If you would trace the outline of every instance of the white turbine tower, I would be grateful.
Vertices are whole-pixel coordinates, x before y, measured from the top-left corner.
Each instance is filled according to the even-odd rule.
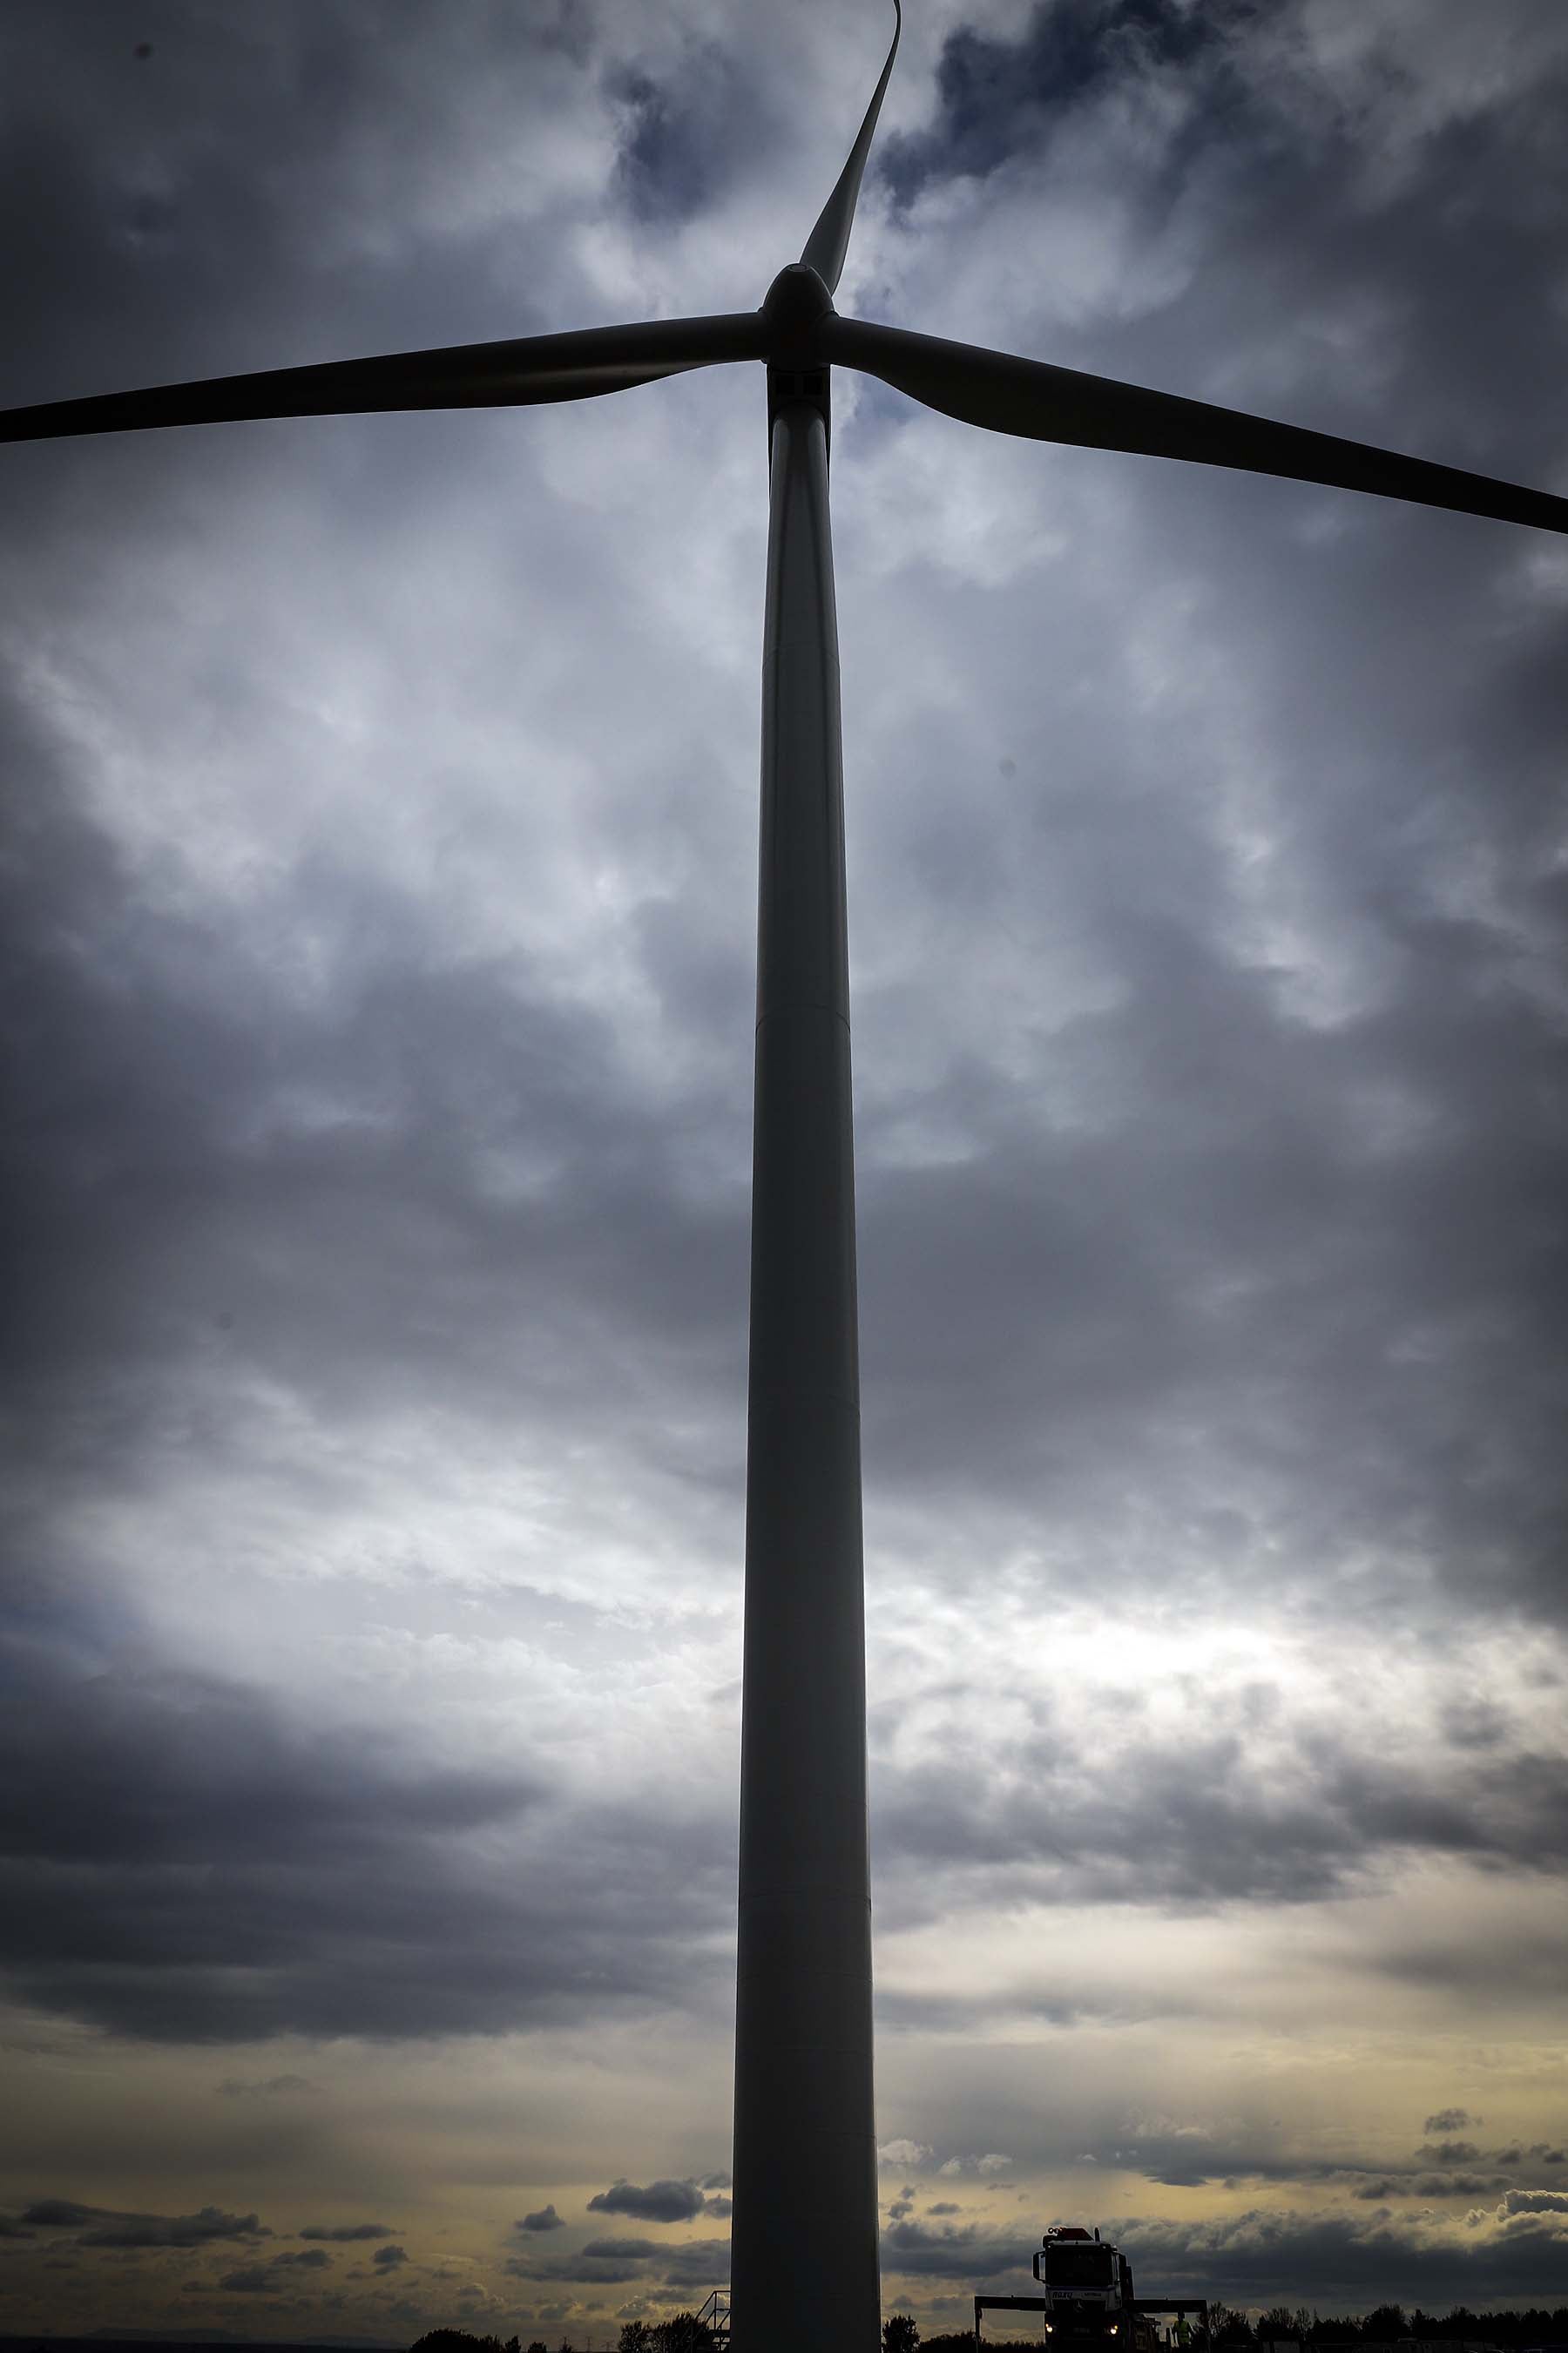
[[[779,271],[758,312],[643,323],[269,372],[51,404],[0,414],[0,440],[16,441],[226,420],[546,403],[608,394],[700,366],[746,360],[765,365],[772,454],[764,650],[735,2107],[732,2316],[739,2353],[802,2353],[819,2345],[877,2353],[879,2316],[874,2122],[853,1163],[837,654],[827,501],[830,368],[851,365],[963,422],[1016,436],[1182,459],[1376,494],[1568,533],[1568,499],[1184,398],[839,315],[834,308],[862,174],[898,46],[897,25],[887,61],[843,173],[797,262]]]

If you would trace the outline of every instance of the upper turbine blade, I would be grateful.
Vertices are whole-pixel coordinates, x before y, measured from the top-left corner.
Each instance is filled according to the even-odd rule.
[[[897,20],[892,42],[879,79],[844,169],[815,227],[801,257],[802,263],[816,270],[831,293],[837,290],[845,262],[859,187],[884,94],[893,68],[901,30],[901,0],[894,0]]]
[[[694,367],[764,356],[765,331],[758,312],[660,321],[275,370],[0,411],[0,442],[240,419],[531,404],[578,399],[624,389]]]
[[[1002,353],[834,315],[824,316],[815,332],[823,360],[868,372],[910,396],[966,423],[1022,437],[1173,458],[1375,493],[1439,508],[1568,533],[1568,499],[1343,438]]]

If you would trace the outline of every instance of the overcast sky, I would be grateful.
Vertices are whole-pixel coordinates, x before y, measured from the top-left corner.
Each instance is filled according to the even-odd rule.
[[[584,2336],[701,2296],[727,2263],[764,405],[754,367],[547,410],[250,425],[0,450],[7,1486],[0,2328],[131,2324],[403,2340],[440,2320]],[[1565,1744],[1568,541],[1351,495],[982,436],[840,373],[833,443],[856,1026],[879,2054],[887,2303],[953,2326],[977,2286],[1014,2290],[1047,2221],[1098,2222],[1128,2248],[1142,2288],[1257,2304],[1568,2300],[1568,1757]],[[350,0],[12,0],[0,20],[4,402],[639,317],[750,308],[804,241],[858,124],[890,28],[874,0],[458,0],[417,11]],[[1568,491],[1568,11],[1524,0],[912,0],[838,305]]]

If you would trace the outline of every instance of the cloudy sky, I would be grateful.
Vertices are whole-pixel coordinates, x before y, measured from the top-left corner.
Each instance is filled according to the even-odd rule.
[[[760,371],[742,368],[552,410],[266,424],[0,450],[7,1289],[0,2327],[159,2326],[406,2339],[438,2320],[587,2334],[700,2297],[726,2265],[764,410]],[[1565,1745],[1568,542],[1349,495],[982,436],[841,374],[833,439],[857,1050],[879,2051],[888,2302],[951,2326],[1059,2218],[1115,2231],[1144,2289],[1308,2303],[1568,2301],[1568,1756]],[[759,301],[835,179],[890,29],[873,0],[466,0],[417,11],[350,0],[12,0],[0,23],[4,402]],[[1512,0],[912,0],[839,305],[1568,491],[1568,11]]]

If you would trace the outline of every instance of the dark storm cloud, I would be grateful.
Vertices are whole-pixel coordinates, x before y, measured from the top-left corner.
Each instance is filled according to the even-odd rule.
[[[881,2241],[883,2270],[927,2276],[991,2280],[1002,2273],[1028,2267],[1032,2242],[997,2236],[980,2224],[945,2225],[934,2230],[920,2221],[900,2220],[883,2231]]]
[[[1076,620],[1028,595],[999,596],[954,637],[966,707],[900,775],[901,814],[868,845],[866,900],[997,929],[1055,872],[1113,984],[1016,1073],[976,1030],[912,1104],[862,1062],[868,1460],[873,1496],[1057,1530],[1083,1587],[1137,1596],[1122,1512],[1192,1530],[1226,1610],[1268,1606],[1284,1557],[1336,1616],[1353,1566],[1356,1639],[1374,1642],[1435,1569],[1447,1638],[1515,1610],[1561,1621],[1568,1499],[1562,1445],[1562,876],[1553,828],[1568,706],[1558,615],[1510,611],[1500,537],[1153,466],[1134,468],[1144,523],[1108,595]],[[84,817],[92,770],[19,667],[4,725],[10,1145],[4,1219],[17,1248],[6,1324],[26,1569],[11,1594],[37,1702],[18,1729],[37,1798],[5,1868],[14,1984],[51,2010],[158,2038],[459,2031],[580,2018],[589,2004],[691,2000],[721,1972],[685,1947],[726,1926],[730,1845],[719,1814],[672,1829],[656,1803],[574,1813],[550,1773],[437,1766],[413,1740],[300,1727],[237,1683],[141,1667],[85,1677],[135,1613],[117,1577],[77,1574],[79,1518],[145,1474],[157,1433],[222,1462],[239,1417],[204,1352],[217,1330],[229,1377],[278,1383],[321,1426],[429,1397],[494,1429],[608,1427],[637,1452],[636,1366],[736,1474],[744,1282],[743,1186],[684,1180],[744,1134],[744,1087],[698,1078],[667,1117],[612,1030],[522,952],[486,958],[446,940],[428,906],[308,857],[269,906],[286,951],[320,934],[351,944],[321,1003],[307,1003],[211,909],[155,904],[133,860]],[[511,203],[461,237],[398,208],[439,195],[487,81],[515,109],[574,32],[566,17],[506,11],[473,47],[460,15],[410,33],[342,5],[227,21],[175,14],[132,90],[110,9],[10,29],[7,394],[18,399],[145,377],[557,322],[518,272]],[[1346,139],[1246,81],[1242,13],[1112,1],[1039,11],[1017,44],[960,31],[944,51],[935,132],[892,152],[894,188],[1047,157],[1067,111],[1170,71],[1193,102],[1176,146],[1137,174],[1137,198],[1206,256],[1198,285],[1067,355],[1203,389],[1275,351],[1307,419],[1543,477],[1561,447],[1560,94],[1547,84],[1428,145],[1394,196],[1365,199]],[[999,1775],[972,1753],[879,1775],[876,1837],[900,1906],[1016,1895],[1190,1904],[1322,1896],[1406,1852],[1535,1873],[1562,1864],[1563,1769],[1481,1694],[1450,1710],[1432,1764],[1289,1729],[1279,1776],[1259,1777],[1242,1719],[1184,1740],[1133,1736],[1088,1780],[1048,1721]],[[1129,709],[1092,739],[1073,729],[1079,681],[1110,681],[1089,635],[1138,625],[1163,596],[1197,615],[1173,657],[1196,678],[1221,646],[1270,722],[1242,764],[1277,770],[1291,809],[1281,860],[1338,911],[1325,955],[1370,938],[1379,983],[1329,1022],[1303,1018],[1276,950],[1243,935],[1209,777],[1235,707],[1217,696],[1213,736]],[[626,79],[619,187],[652,218],[679,221],[752,132],[710,148],[731,84],[713,74]],[[182,461],[153,436],[135,460],[11,453],[20,618],[73,482],[104,537],[135,531]],[[996,708],[1038,727],[1037,799],[1013,836],[938,817],[974,760],[994,659],[1012,681]],[[638,976],[706,1039],[746,988],[687,950],[676,904],[642,923]],[[1392,309],[1385,408],[1288,342],[1299,322],[1342,353],[1345,295]],[[1495,1996],[1503,1969],[1560,1984],[1563,1952],[1545,1946],[1500,1955],[1392,1954],[1386,1966]],[[266,731],[269,708],[237,651],[208,709],[217,739]],[[524,1146],[552,1172],[525,1202],[497,1204],[479,1164]],[[259,443],[207,435],[190,461],[200,487],[265,467]],[[962,1130],[961,1156],[910,1166],[899,1136],[922,1113]],[[1048,726],[1016,682],[1050,676],[1053,640],[1068,683]],[[907,2248],[932,2272],[977,2269],[939,2237]],[[1049,1016],[1048,984],[1022,954],[1009,986]],[[1239,201],[1206,222],[1222,153]]]
[[[725,2284],[730,2277],[731,2243],[728,2239],[695,2240],[664,2251],[664,2263],[659,2276],[663,2285],[683,2291]]]
[[[1423,2127],[1424,2134],[1428,2137],[1453,2134],[1479,2126],[1485,2120],[1458,2105],[1441,2109],[1426,2118]]]
[[[68,26],[47,12],[9,12],[0,101],[0,190],[16,229],[0,267],[16,334],[6,340],[8,403],[99,388],[105,348],[116,348],[126,382],[148,382],[332,356],[347,285],[368,350],[397,341],[397,326],[376,313],[392,290],[364,260],[378,228],[393,214],[392,185],[427,219],[405,257],[400,301],[416,280],[431,343],[527,329],[505,250],[518,230],[514,216],[465,240],[460,268],[438,220],[453,107],[473,121],[496,107],[525,121],[586,65],[568,6],[486,15],[484,25],[398,26],[353,0],[279,8],[261,17],[225,20],[174,7],[151,68],[132,63],[112,4],[76,9]],[[218,88],[245,96],[215,118],[205,103]],[[497,327],[496,284],[506,280],[510,326]]]
[[[378,2272],[384,2273],[400,2268],[406,2264],[409,2259],[404,2247],[398,2244],[379,2246],[372,2259],[374,2269]]]
[[[1292,1539],[1311,1561],[1415,1545],[1438,1560],[1458,1599],[1485,1556],[1529,1609],[1560,1618],[1565,1516],[1558,1426],[1564,1287],[1557,1084],[1564,905],[1551,841],[1568,702],[1556,620],[1545,606],[1468,670],[1469,708],[1450,699],[1434,647],[1470,647],[1509,547],[1439,542],[1416,517],[1358,557],[1364,520],[1342,509],[1351,560],[1324,569],[1282,525],[1291,494],[1183,468],[1141,470],[1137,494],[1191,547],[1206,608],[1191,653],[1223,645],[1257,690],[1280,776],[1290,855],[1337,895],[1340,939],[1377,938],[1384,976],[1372,1005],[1324,1028],[1302,1021],[1268,959],[1237,953],[1222,883],[1152,788],[1183,754],[1100,728],[1089,773],[1058,697],[1037,828],[1041,877],[1064,857],[1115,938],[1121,1005],[1065,1026],[1037,1065],[1042,1092],[1094,1068],[1086,1121],[1020,1121],[1014,1082],[964,1070],[963,1129],[991,1139],[966,1165],[970,1207],[958,1208],[946,1170],[879,1171],[866,1190],[868,1459],[900,1482],[1018,1493],[1024,1463],[1082,1525],[1103,1525],[1131,1450],[1176,1493],[1196,1447],[1213,1451],[1211,1492],[1244,1495],[1290,1462]],[[1393,379],[1377,421],[1350,373],[1307,366],[1290,413],[1550,480],[1562,436],[1538,398],[1568,361],[1560,311],[1547,318],[1530,290],[1549,276],[1547,215],[1509,192],[1514,141],[1542,151],[1560,197],[1563,76],[1549,69],[1464,132],[1433,138],[1381,198],[1354,173],[1330,94],[1244,44],[1241,11],[1200,13],[1237,33],[1183,64],[1180,97],[1213,142],[1176,218],[1210,244],[1206,269],[1180,306],[1059,335],[1050,355],[1203,392],[1214,353],[1260,364],[1292,313],[1342,322],[1358,300],[1402,322],[1373,347]],[[996,102],[974,112],[1016,144],[1003,92],[1037,105],[1036,49],[1061,104],[1101,93],[1121,10],[1039,10],[1021,44],[993,44]],[[1438,913],[1444,866],[1408,856],[1452,828],[1489,846],[1504,883],[1493,910]],[[1107,783],[1144,776],[1142,811],[1168,858],[1101,869]],[[1530,352],[1482,393],[1464,311],[1474,299]],[[940,1427],[900,1377],[946,1352],[966,1373]],[[1368,1113],[1378,1101],[1407,1106],[1405,1134],[1374,1144]],[[999,609],[1000,669],[1023,659],[1026,628]],[[1430,227],[1463,186],[1467,208],[1457,248]],[[1160,185],[1169,159],[1156,152],[1127,159],[1136,187]],[[966,118],[956,96],[944,142],[964,169]],[[1150,8],[1140,18],[1194,34],[1194,12]],[[1486,1720],[1459,1714],[1452,1737],[1472,1742]],[[1248,1398],[1241,1363],[1270,1369]],[[1014,1322],[1004,1299],[1037,1303]]]
[[[79,2246],[118,2249],[188,2248],[227,2240],[258,2240],[274,2235],[255,2213],[239,2217],[210,2205],[189,2216],[173,2217],[118,2211],[82,2205],[71,2200],[47,2199],[30,2205],[22,2215],[22,2222],[50,2229],[77,2228]]]
[[[622,2284],[644,2278],[645,2273],[641,2263],[582,2255],[554,2258],[510,2259],[501,2267],[506,2274],[524,2281],[607,2285]]]
[[[1363,2182],[1351,2192],[1359,2202],[1383,2204],[1392,2198],[1407,2197],[1426,2200],[1447,2198],[1470,2200],[1497,2194],[1509,2189],[1507,2179],[1462,2172],[1393,2174]]]
[[[931,125],[918,133],[887,137],[879,151],[879,168],[900,203],[908,204],[929,184],[956,177],[983,177],[1016,155],[1046,145],[1055,126],[1085,100],[1164,67],[1189,68],[1199,51],[1222,41],[1226,29],[1256,16],[1256,0],[1210,0],[1199,10],[1175,0],[1047,0],[1016,40],[987,35],[962,24],[945,37],[937,69],[937,110]]]
[[[565,2226],[552,2202],[541,2209],[524,2215],[513,2226],[515,2230],[529,2233],[547,2232]]]
[[[634,212],[666,228],[694,217],[743,169],[754,167],[759,145],[775,130],[763,112],[758,82],[742,71],[739,58],[714,44],[688,42],[675,65],[660,79],[643,71],[612,71],[607,87],[624,119],[619,169],[624,192]]]
[[[285,2031],[392,2035],[479,2031],[579,2012],[585,1979],[609,2007],[664,2002],[694,1984],[689,1956],[656,1911],[679,1831],[601,1817],[588,1844],[581,1817],[548,1804],[538,1778],[432,1766],[386,1742],[292,1726],[256,1693],[195,1675],[67,1672],[56,1656],[10,1646],[11,1688],[0,1740],[31,1760],[31,1802],[4,1809],[4,1964],[14,1990],[40,2005],[154,2041],[244,2041]],[[721,1919],[723,1832],[699,1824],[686,1873],[687,1911],[708,1876]],[[511,1861],[498,1877],[488,1841],[505,1835]],[[646,1874],[648,1905],[627,1909],[627,1888]],[[16,1793],[23,1784],[8,1760],[2,1786]],[[211,2215],[209,2235],[234,2221]]]
[[[668,2223],[690,2220],[703,2211],[704,2199],[696,2180],[660,2179],[642,2188],[623,2179],[616,2182],[609,2190],[594,2195],[588,2201],[589,2211],[625,2214],[639,2220]]]
[[[395,2234],[391,2227],[371,2222],[333,2226],[312,2225],[302,2227],[299,2235],[305,2240],[344,2243],[391,2238]]]
[[[252,2265],[235,2270],[219,2278],[217,2287],[224,2292],[246,2295],[258,2294],[267,2295],[280,2293],[285,2284],[273,2267]]]
[[[1568,2238],[1526,2218],[1499,2232],[1438,2240],[1382,2212],[1363,2218],[1258,2210],[1197,2225],[1131,2216],[1113,2223],[1106,2234],[1132,2252],[1142,2277],[1155,2278],[1171,2295],[1205,2294],[1237,2306],[1258,2306],[1311,2295],[1327,2306],[1359,2308],[1387,2300],[1440,2309],[1445,2304],[1521,2302],[1542,2296],[1560,2302],[1568,2282]]]
[[[302,1026],[258,971],[246,989],[218,935],[139,910],[110,846],[64,806],[58,776],[16,722],[6,751],[20,776],[11,804],[5,889],[15,1007],[8,1039],[13,1084],[36,1108],[12,1137],[1,1177],[20,1281],[0,1363],[42,1449],[76,1447],[55,1469],[66,1479],[100,1476],[138,1438],[136,1393],[154,1366],[179,1369],[226,1314],[240,1358],[315,1395],[323,1409],[426,1388],[436,1352],[446,1399],[487,1413],[527,1383],[541,1412],[561,1412],[580,1378],[612,1395],[624,1379],[594,1328],[611,1295],[665,1347],[714,1345],[713,1312],[742,1280],[743,1204],[703,1218],[658,1162],[668,1155],[634,1095],[599,1092],[615,1054],[602,1023],[559,1005],[516,966],[388,964],[359,979],[356,1010],[335,1005]],[[561,1173],[542,1199],[506,1206],[484,1195],[477,1156],[513,1147],[556,1161]],[[325,1134],[293,1117],[278,1071],[381,1133],[367,1163],[363,1128],[347,1115]],[[456,1253],[462,1305],[444,1335],[415,1332],[428,1311],[424,1278]],[[364,907],[368,927],[409,950],[405,911]],[[67,1389],[95,1417],[93,1448],[57,1411]],[[341,876],[322,879],[334,926],[362,889]],[[598,1366],[548,1345],[563,1316]],[[89,944],[114,940],[108,964]]]
[[[1087,1771],[1078,1727],[1058,1735],[1047,1726],[1017,1743],[1003,1766],[977,1767],[956,1754],[920,1769],[877,1770],[874,1840],[879,1864],[891,1875],[890,1902],[919,1906],[921,1869],[1000,1884],[997,1875],[1026,1872],[1031,1891],[1068,1900],[1212,1903],[1238,1898],[1310,1902],[1357,1880],[1376,1856],[1405,1852],[1477,1858],[1552,1871],[1568,1856],[1568,1765],[1559,1758],[1523,1755],[1470,1769],[1448,1787],[1430,1787],[1427,1763],[1418,1776],[1335,1746],[1318,1730],[1303,1729],[1290,1767],[1264,1778],[1247,1772],[1246,1730],[1167,1741],[1131,1737],[1115,1752],[1102,1746]],[[1424,2148],[1426,2164],[1467,2163],[1481,2153],[1467,2141]]]
[[[1289,1477],[1297,1539],[1333,1555],[1405,1531],[1462,1590],[1478,1553],[1496,1561],[1515,1601],[1560,1618],[1568,1502],[1553,1434],[1565,1291],[1563,1242],[1553,1210],[1562,1169],[1553,1092],[1561,1051],[1556,1016],[1518,986],[1512,940],[1479,923],[1434,923],[1391,908],[1389,928],[1409,973],[1403,1001],[1324,1035],[1289,1018],[1267,974],[1241,972],[1194,938],[1155,928],[1125,937],[1128,1009],[1088,1021],[1057,1048],[1065,1069],[1092,1044],[1105,1107],[1093,1134],[1012,1134],[997,1092],[998,1134],[971,1172],[962,1214],[937,1174],[879,1175],[868,1219],[867,1287],[875,1301],[868,1452],[881,1477],[931,1488],[954,1481],[1016,1492],[1026,1464],[1078,1514],[1102,1488],[1113,1511],[1117,1464],[1132,1446],[1184,1486],[1186,1432],[1196,1430],[1244,1495]],[[933,1429],[906,1376],[942,1351],[972,1372],[949,1424]],[[1422,1138],[1389,1151],[1371,1148],[1365,1105],[1406,1095]],[[1245,1367],[1266,1364],[1270,1377],[1248,1392]],[[1141,1156],[1137,1140],[1159,1134],[1159,1156]],[[1042,1311],[1015,1319],[1008,1298]]]

